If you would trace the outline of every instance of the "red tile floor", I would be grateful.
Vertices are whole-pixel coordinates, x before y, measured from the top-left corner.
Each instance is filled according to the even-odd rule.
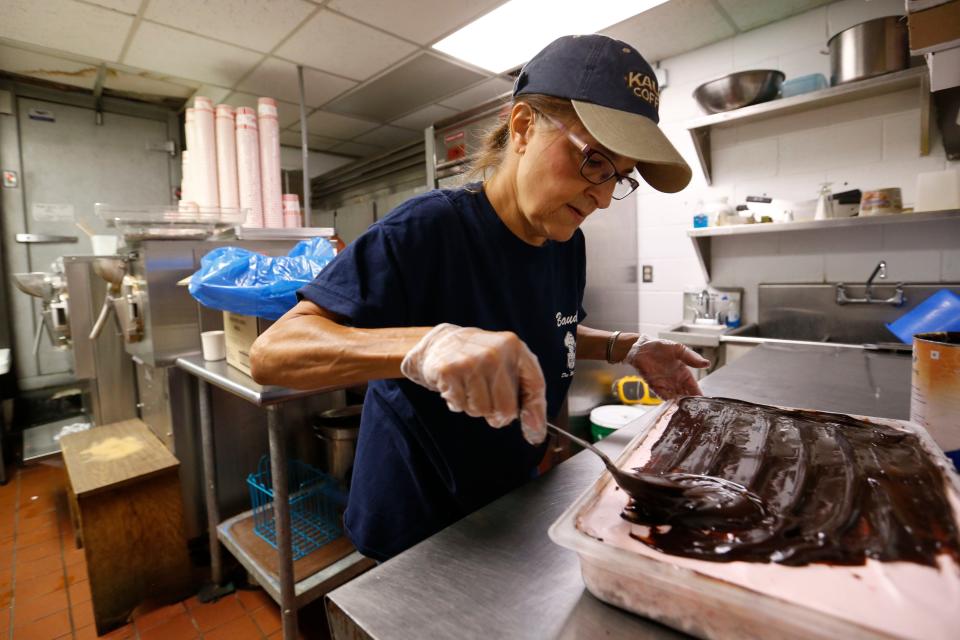
[[[0,488],[0,640],[43,640],[68,639],[83,640],[96,638],[90,591],[83,550],[76,549],[67,504],[64,471],[61,458],[57,456],[19,468],[8,468],[8,483]],[[219,640],[273,639],[282,637],[278,607],[261,589],[238,591],[214,603],[204,604],[193,597],[178,603],[135,614],[129,624],[102,637],[118,640],[173,640],[190,639]],[[321,600],[300,611],[298,627],[301,639],[328,638]]]

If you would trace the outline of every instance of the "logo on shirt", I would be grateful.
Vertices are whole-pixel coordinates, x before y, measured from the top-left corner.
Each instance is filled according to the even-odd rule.
[[[557,327],[561,327],[572,324],[576,324],[578,321],[578,313],[568,316],[563,316],[561,312],[557,312],[555,316],[557,325]]]
[[[567,331],[564,338],[564,345],[567,350],[567,360],[568,376],[572,376],[573,370],[575,369],[576,359],[576,338],[572,331]]]

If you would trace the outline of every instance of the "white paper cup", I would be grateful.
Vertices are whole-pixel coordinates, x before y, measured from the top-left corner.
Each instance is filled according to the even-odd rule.
[[[201,333],[202,349],[202,354],[205,361],[216,361],[225,359],[226,355],[225,338],[224,330],[218,330],[216,331],[207,331]]]
[[[118,236],[114,235],[93,235],[89,238],[91,239],[93,254],[96,255],[116,255],[118,246]]]

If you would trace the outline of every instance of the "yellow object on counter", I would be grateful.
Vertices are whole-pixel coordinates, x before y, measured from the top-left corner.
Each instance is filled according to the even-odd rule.
[[[621,403],[628,405],[636,404],[649,405],[657,405],[663,402],[649,387],[645,380],[639,376],[626,376],[614,381],[612,389],[613,394],[618,398]]]

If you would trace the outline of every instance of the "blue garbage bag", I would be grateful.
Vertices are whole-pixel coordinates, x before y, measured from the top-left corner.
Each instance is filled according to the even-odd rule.
[[[299,242],[286,256],[271,257],[239,247],[227,246],[212,250],[201,259],[201,268],[190,278],[189,293],[204,306],[230,312],[276,320],[296,304],[296,291],[313,280],[335,256],[334,248],[326,238],[319,237]]]

